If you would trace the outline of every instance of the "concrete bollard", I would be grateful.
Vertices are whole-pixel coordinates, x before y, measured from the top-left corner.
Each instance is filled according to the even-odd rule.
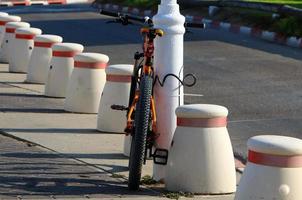
[[[80,113],[87,113],[96,114],[98,111],[102,93],[106,80],[106,76],[105,69],[110,58],[107,55],[95,53],[82,53],[74,56],[74,69],[71,76],[70,80],[68,84],[65,103],[64,107],[66,111]]]
[[[133,71],[133,65],[110,65],[106,70],[106,78],[107,80],[103,92],[98,113],[97,128],[99,131],[108,132],[123,133],[126,126],[126,113],[124,112],[118,111],[111,109],[111,105],[119,105],[128,106],[130,89],[131,83],[131,78]],[[124,147],[123,149],[124,155],[128,156],[130,155],[131,137],[130,135],[126,136],[125,134],[124,141]]]
[[[100,102],[99,113],[98,111],[97,129],[100,131],[107,132],[124,133],[124,129],[126,126],[126,112],[122,112],[117,110],[114,110],[110,107],[113,105],[119,105],[128,106],[130,89],[131,83],[131,79],[133,71],[133,65],[112,65],[106,68],[106,83],[104,87],[103,94]]]
[[[43,32],[39,29],[35,28],[17,28],[15,32],[15,37],[16,38],[11,41],[11,49],[9,59],[9,71],[12,72],[16,72],[27,73],[27,69],[28,65],[32,52],[34,44],[34,36],[39,35]]]
[[[3,39],[4,39],[5,31],[5,27],[6,23],[16,21],[14,22],[21,21],[21,18],[19,16],[15,16],[9,15],[11,16],[6,16],[5,14],[1,14],[0,17],[0,45],[2,45]],[[1,46],[0,51],[1,51],[2,47]]]
[[[3,16],[8,16],[8,13],[4,12],[0,12],[0,16],[2,17]]]
[[[12,0],[14,1],[10,1],[12,2],[12,6],[27,6],[31,5],[31,4],[30,0]]]
[[[302,140],[290,137],[269,135],[251,137],[248,141],[248,162],[240,181],[238,189],[235,196],[235,200],[280,200],[298,200],[302,199],[302,192],[301,188],[302,182]]]
[[[34,38],[34,49],[30,58],[30,60],[28,66],[28,72],[26,82],[32,83],[45,84],[47,80],[49,65],[52,55],[52,50],[51,48],[54,44],[63,42],[62,41],[62,37],[55,35],[39,35]]]
[[[128,158],[130,155],[131,150],[132,136],[130,135],[125,135],[124,138],[123,151],[123,155],[127,156]]]
[[[84,49],[84,48],[81,44],[71,43],[59,43],[52,46],[52,57],[50,63],[50,68],[49,68],[47,81],[45,87],[45,95],[51,97],[56,97],[65,98],[66,94],[67,85],[74,67],[74,56],[79,53],[81,53]]]
[[[30,24],[25,22],[7,22],[5,26],[5,33],[1,49],[0,61],[4,63],[8,63],[11,50],[12,42],[15,38],[15,30],[18,28],[29,28],[30,26]]]
[[[219,11],[219,7],[215,6],[209,6],[208,11],[209,16],[212,17]]]
[[[236,175],[234,158],[230,138],[226,127],[228,111],[225,107],[214,105],[204,104],[183,105],[176,109],[177,121],[177,126],[169,153],[166,171],[166,188],[170,191],[179,191],[204,194],[219,194],[234,193],[236,190]]]

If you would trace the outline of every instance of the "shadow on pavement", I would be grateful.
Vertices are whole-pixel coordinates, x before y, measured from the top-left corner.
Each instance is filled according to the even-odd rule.
[[[1,96],[14,97],[32,97],[45,98],[49,98],[40,94],[32,94],[16,93],[0,93],[0,98]]]
[[[124,160],[124,159],[128,160],[128,158],[122,154],[120,153],[109,153],[91,154],[71,154],[61,153],[60,156],[65,157],[83,159],[81,158],[97,159]],[[9,157],[14,158],[12,157],[23,158],[28,158],[32,159],[32,158],[36,159],[43,158],[57,158],[58,156],[58,155],[51,153],[38,153],[40,154],[26,153],[19,152],[17,153],[5,153],[0,155],[4,157]]]
[[[95,129],[78,129],[60,128],[22,128],[4,128],[6,129],[1,129],[2,131],[7,132],[18,132],[37,133],[54,133],[73,134],[112,134],[119,135],[119,133],[106,133],[100,132]]]
[[[16,113],[14,112],[23,113],[47,113],[51,114],[52,112],[52,114],[61,113],[69,113],[62,109],[54,109],[44,108],[46,109],[42,108],[0,108],[0,112],[11,112]]]

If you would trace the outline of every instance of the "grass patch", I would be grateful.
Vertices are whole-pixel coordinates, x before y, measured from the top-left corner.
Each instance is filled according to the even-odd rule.
[[[142,176],[141,183],[141,184],[146,185],[153,185],[158,183],[158,182],[154,180],[151,176],[147,175],[146,174],[143,178]]]
[[[175,199],[177,200],[181,198],[182,197],[190,198],[194,198],[194,194],[185,192],[181,192],[181,191],[179,192],[166,192],[163,196],[170,199]]]
[[[125,176],[124,175],[116,174],[112,174],[111,177],[114,178],[125,178]]]
[[[219,11],[212,19],[219,21],[229,22],[229,23],[247,26],[252,27],[257,27],[261,29],[279,33],[285,36],[291,36],[302,37],[302,19],[292,16],[281,16],[275,19],[272,18],[272,13],[265,12],[256,10],[239,8],[236,9],[232,8],[221,8]]]

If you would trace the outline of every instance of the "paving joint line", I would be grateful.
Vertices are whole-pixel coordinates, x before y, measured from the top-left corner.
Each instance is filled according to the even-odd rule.
[[[41,94],[43,94],[43,93],[37,90],[25,88],[21,86],[19,86],[12,84],[4,82],[0,82],[2,84],[6,84],[4,85],[11,86],[12,87],[21,89],[33,92]],[[24,81],[23,83],[19,83],[22,84],[26,84]]]

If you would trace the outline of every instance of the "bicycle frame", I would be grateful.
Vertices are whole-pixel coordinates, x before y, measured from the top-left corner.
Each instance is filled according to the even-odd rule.
[[[134,72],[133,72],[135,79],[135,84],[139,83],[139,78],[143,76],[150,76],[154,77],[153,63],[154,45],[154,40],[157,35],[163,35],[162,31],[158,29],[143,28],[142,27],[141,32],[144,38],[143,49],[144,61],[145,61],[142,69],[141,70],[140,76],[138,76],[138,72],[139,68],[137,60],[135,61]],[[131,134],[134,127],[134,120],[133,118],[135,110],[136,105],[138,102],[140,94],[140,92],[138,88],[137,87],[133,98],[133,99],[130,98],[131,101],[127,115],[127,126],[125,129],[127,134]],[[151,116],[152,132],[156,133],[157,128],[156,126],[157,118],[156,113],[155,102],[152,94],[151,99],[151,109],[150,107],[151,112]]]

